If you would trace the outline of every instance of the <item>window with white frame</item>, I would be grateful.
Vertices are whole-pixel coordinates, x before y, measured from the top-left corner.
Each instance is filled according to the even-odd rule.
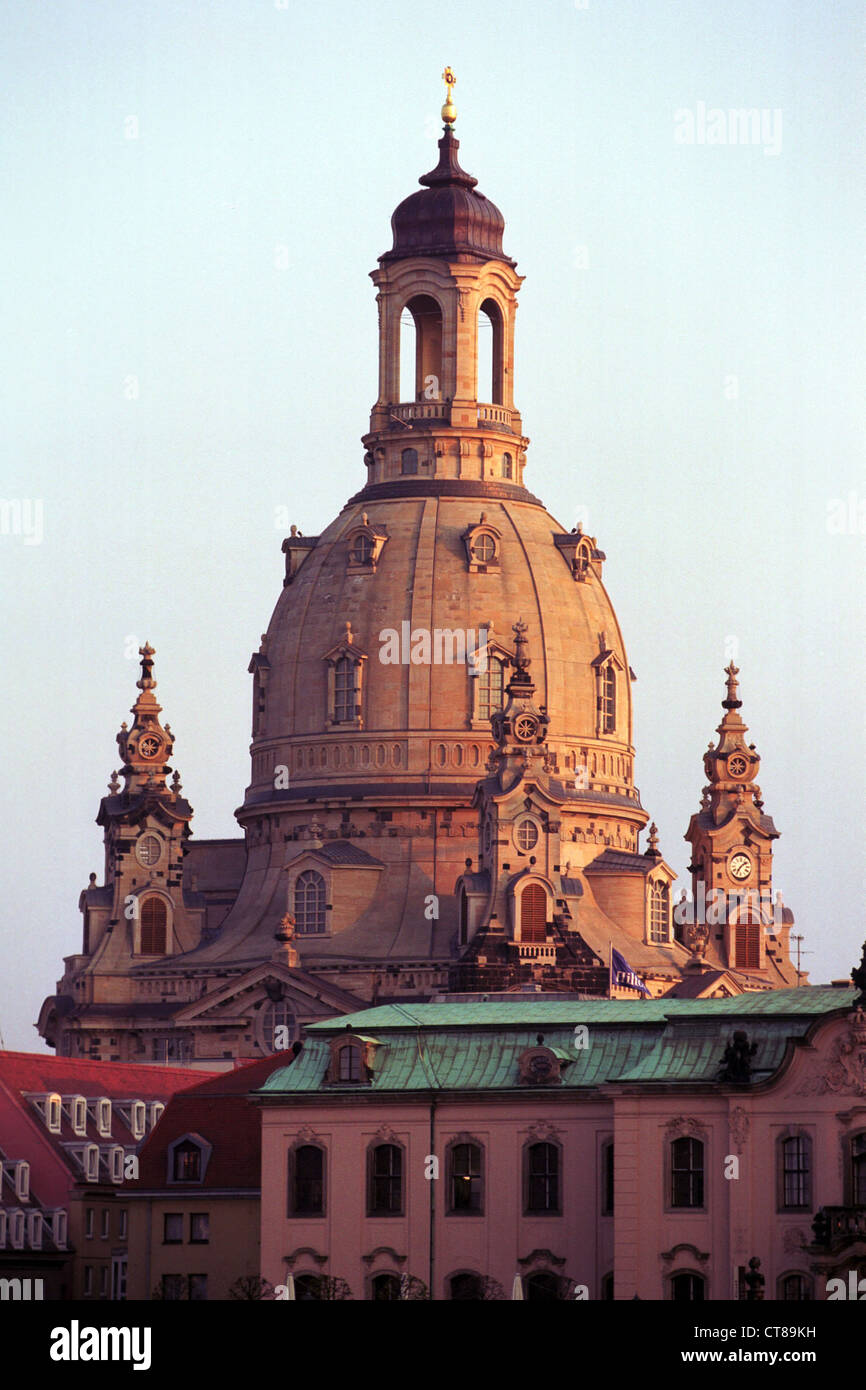
[[[87,1120],[87,1105],[86,1098],[82,1096],[75,1096],[72,1101],[71,1111],[73,1132],[77,1135],[82,1136],[86,1134]]]
[[[110,1165],[111,1181],[117,1183],[122,1182],[124,1173],[124,1160],[125,1152],[122,1146],[114,1146],[110,1152]]]
[[[143,1138],[146,1130],[146,1104],[142,1101],[135,1101],[132,1106],[131,1117],[131,1129],[133,1136],[137,1140]]]
[[[41,1249],[42,1245],[42,1234],[43,1220],[41,1212],[30,1212],[28,1219],[28,1241],[31,1249]]]
[[[97,1101],[96,1109],[97,1113],[97,1126],[100,1136],[105,1137],[110,1137],[111,1133],[112,1113],[112,1103],[110,1099],[106,1098],[102,1098]]]
[[[62,1108],[62,1103],[60,1095],[55,1093],[51,1095],[47,1098],[46,1110],[46,1121],[49,1132],[54,1133],[60,1133],[61,1128]]]
[[[68,1215],[66,1211],[61,1209],[54,1212],[52,1218],[52,1234],[54,1243],[58,1249],[64,1249],[67,1243],[68,1233]]]
[[[0,1249],[5,1248],[7,1241],[7,1214],[4,1209],[0,1209]]]
[[[110,1232],[110,1212],[108,1208],[103,1208],[101,1212],[101,1239],[108,1239]]]
[[[89,1239],[94,1237],[94,1218],[95,1214],[93,1208],[87,1208],[85,1211],[85,1237]]]
[[[16,1195],[19,1201],[25,1201],[29,1200],[30,1190],[30,1166],[26,1161],[20,1160],[16,1165],[15,1185]]]
[[[25,1235],[25,1213],[19,1210],[12,1213],[11,1224],[11,1243],[15,1249],[19,1249],[23,1248]]]
[[[160,1102],[152,1102],[150,1106],[150,1126],[152,1130],[155,1126],[165,1109],[165,1105]]]
[[[653,943],[666,943],[669,939],[669,886],[662,882],[655,882],[649,885],[649,940]]]
[[[99,1149],[97,1145],[91,1144],[84,1149],[84,1166],[85,1176],[87,1181],[98,1181],[99,1173]]]

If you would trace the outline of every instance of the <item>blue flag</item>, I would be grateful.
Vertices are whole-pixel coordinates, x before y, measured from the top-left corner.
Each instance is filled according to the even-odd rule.
[[[615,948],[611,947],[611,968],[612,982],[618,986],[627,987],[638,990],[647,997],[651,997],[651,993],[644,982],[632,969],[626,960]]]

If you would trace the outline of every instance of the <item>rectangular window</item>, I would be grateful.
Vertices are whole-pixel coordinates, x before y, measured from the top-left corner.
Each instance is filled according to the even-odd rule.
[[[189,1299],[192,1301],[206,1301],[208,1296],[207,1291],[207,1274],[189,1274]]]
[[[163,1244],[179,1244],[183,1243],[183,1213],[166,1213],[164,1216],[164,1229]]]
[[[100,1298],[107,1299],[109,1295],[109,1277],[110,1271],[108,1265],[103,1265],[100,1269]]]
[[[102,1210],[101,1215],[101,1239],[108,1239],[110,1232],[110,1213],[107,1208]]]
[[[95,1215],[93,1207],[85,1209],[85,1236],[89,1239],[94,1237],[94,1223]]]
[[[681,1208],[702,1208],[704,1203],[704,1172],[703,1143],[696,1139],[683,1137],[671,1143],[671,1206]]]
[[[190,1243],[209,1243],[209,1213],[192,1213],[190,1216]]]
[[[527,1156],[527,1211],[534,1213],[556,1213],[559,1209],[559,1151],[554,1144],[546,1143],[537,1143],[529,1146]]]
[[[112,1292],[111,1296],[113,1301],[122,1301],[126,1299],[127,1266],[127,1256],[115,1256],[112,1260]]]
[[[117,1234],[119,1239],[123,1240],[127,1239],[128,1221],[128,1212],[126,1209],[118,1210]]]
[[[93,1278],[94,1271],[92,1266],[87,1265],[84,1268],[83,1290],[84,1296],[92,1296],[94,1283]]]
[[[162,1296],[164,1301],[180,1301],[183,1297],[183,1276],[179,1274],[163,1274],[162,1279]]]
[[[373,1151],[371,1158],[371,1188],[370,1215],[393,1215],[400,1214],[402,1210],[402,1150],[395,1145],[379,1145]]]
[[[602,1215],[610,1215],[614,1214],[614,1144],[612,1140],[604,1144],[602,1148]]]
[[[805,1209],[810,1206],[809,1181],[808,1140],[803,1134],[789,1137],[782,1141],[782,1173],[783,1207],[789,1209]]]

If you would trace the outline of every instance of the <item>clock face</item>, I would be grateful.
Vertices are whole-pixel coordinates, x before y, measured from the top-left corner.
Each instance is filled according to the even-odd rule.
[[[727,769],[730,776],[735,779],[739,779],[745,776],[748,766],[748,761],[744,755],[738,753],[731,756],[728,760],[727,765]]]
[[[733,878],[737,880],[742,880],[748,877],[751,871],[751,862],[748,856],[742,852],[738,852],[732,858],[729,865],[729,871]]]
[[[161,856],[162,850],[162,843],[158,836],[151,834],[145,834],[138,841],[136,847],[136,856],[141,864],[148,867],[157,863]]]
[[[528,742],[535,736],[537,729],[537,721],[533,715],[519,715],[515,721],[514,726],[514,734],[516,739],[523,742]]]
[[[150,759],[156,757],[160,749],[160,740],[152,735],[147,735],[139,741],[138,752],[140,756]]]

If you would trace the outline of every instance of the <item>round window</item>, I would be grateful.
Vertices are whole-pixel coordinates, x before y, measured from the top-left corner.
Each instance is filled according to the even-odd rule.
[[[140,863],[147,867],[155,865],[160,859],[162,852],[162,842],[158,836],[149,833],[142,836],[138,841],[136,847],[136,854]]]
[[[518,824],[516,833],[518,848],[523,851],[528,851],[534,848],[538,842],[539,836],[538,828],[534,821],[528,819],[524,819]]]
[[[476,560],[481,563],[489,563],[494,559],[496,551],[495,540],[490,534],[482,533],[476,538],[473,549]]]

